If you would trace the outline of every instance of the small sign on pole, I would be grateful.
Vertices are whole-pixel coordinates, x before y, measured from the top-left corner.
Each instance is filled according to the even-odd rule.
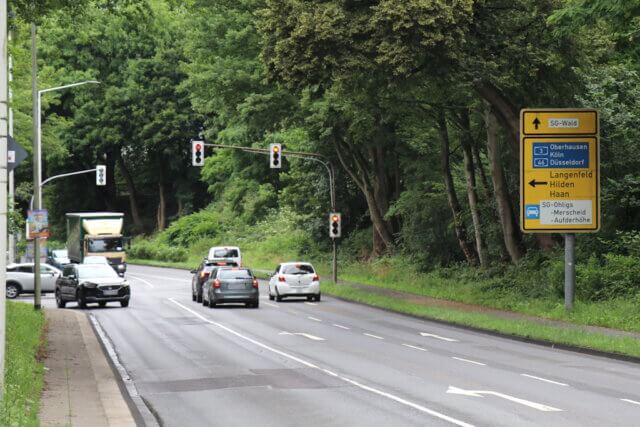
[[[48,211],[45,209],[40,210],[29,210],[27,222],[28,226],[28,235],[31,239],[38,238],[48,238],[49,236]]]

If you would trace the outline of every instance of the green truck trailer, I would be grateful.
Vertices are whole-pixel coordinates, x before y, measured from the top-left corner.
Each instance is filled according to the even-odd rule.
[[[104,256],[118,274],[123,275],[126,270],[126,253],[124,247],[123,229],[124,219],[124,213],[104,212],[91,212],[87,213],[66,213],[67,223],[67,248],[70,261],[76,263],[82,263],[86,256]]]

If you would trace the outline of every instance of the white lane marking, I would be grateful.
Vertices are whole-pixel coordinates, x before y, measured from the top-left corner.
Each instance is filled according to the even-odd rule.
[[[316,303],[306,302],[305,303],[306,305],[317,306],[317,305]]]
[[[479,362],[467,359],[456,357],[452,357],[453,359],[469,363],[474,364],[481,366],[486,366],[486,364],[484,363]]]
[[[323,341],[326,339],[319,337],[310,334],[298,332],[294,333],[283,331],[278,335],[295,335],[302,336],[309,339],[316,341]]]
[[[492,395],[507,400],[545,412],[562,411],[561,409],[538,403],[515,397],[494,391],[478,390],[466,390],[451,386],[450,385],[446,393],[451,394],[456,394],[465,396],[484,397],[483,395]]]
[[[449,338],[433,334],[422,332],[421,331],[420,335],[426,337],[430,337],[441,340],[449,342],[458,342],[458,340],[457,339]]]
[[[363,335],[373,338],[381,340],[384,340],[384,338],[379,336],[367,333],[363,333]]]
[[[266,302],[262,303],[268,306],[273,307],[274,307],[279,309],[280,307],[276,304]]]
[[[639,405],[640,405],[640,402],[629,399],[623,398],[624,399],[619,399],[621,400],[632,404]]]
[[[342,325],[337,324],[333,324],[333,326],[346,330],[350,330],[350,328]]]
[[[568,384],[564,383],[558,382],[551,380],[535,376],[527,374],[521,374],[521,376],[522,376],[534,379],[541,381],[558,385],[563,386],[568,386]]]
[[[154,285],[144,279],[129,274],[128,276],[134,279],[143,283],[151,288],[154,288]]]
[[[310,321],[311,320],[318,322],[322,322],[322,320],[314,317],[309,316],[307,317]]]
[[[415,346],[408,344],[402,344],[403,346],[425,352],[427,351],[426,349],[416,346]]]
[[[310,368],[316,369],[329,375],[335,375],[335,374],[305,360],[274,348],[239,333],[219,323],[212,321],[187,307],[170,297],[169,300],[178,306],[204,321],[220,328],[235,336],[264,349],[299,363]],[[342,376],[337,375],[338,378],[355,386],[361,389],[381,396],[435,417],[449,422],[462,427],[474,427],[473,425],[454,418],[423,406],[401,398],[392,394],[361,384]]]

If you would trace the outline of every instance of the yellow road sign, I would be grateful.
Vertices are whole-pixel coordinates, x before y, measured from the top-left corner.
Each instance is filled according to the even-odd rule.
[[[521,115],[521,151],[520,156],[521,166],[521,227],[524,232],[552,232],[565,233],[598,231],[600,224],[599,139],[597,132],[598,126],[598,111],[590,111],[545,110],[543,115],[539,110],[522,110]],[[526,134],[528,121],[535,117],[547,121],[544,129],[539,125],[541,131],[548,132],[553,128],[548,126],[548,120],[558,120],[577,119],[577,135],[568,135],[563,133],[566,128],[559,128],[559,135],[530,136]],[[578,135],[589,130],[597,131],[587,136]],[[586,121],[581,119],[595,115],[593,120]]]
[[[522,110],[521,117],[521,124],[522,134],[527,135],[596,135],[599,133],[598,124],[598,114],[596,110],[535,109]]]

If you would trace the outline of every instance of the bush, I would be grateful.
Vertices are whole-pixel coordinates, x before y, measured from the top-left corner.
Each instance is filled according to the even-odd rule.
[[[178,247],[171,247],[152,240],[139,240],[134,242],[130,249],[128,251],[130,257],[140,259],[151,259],[172,262],[182,262],[187,260],[188,254],[185,249]]]
[[[586,264],[577,264],[577,280],[576,293],[579,299],[587,301],[602,301],[626,296],[631,297],[638,295],[640,292],[640,258],[633,256],[629,256],[610,254],[606,254],[602,260],[595,257],[591,257]]]

